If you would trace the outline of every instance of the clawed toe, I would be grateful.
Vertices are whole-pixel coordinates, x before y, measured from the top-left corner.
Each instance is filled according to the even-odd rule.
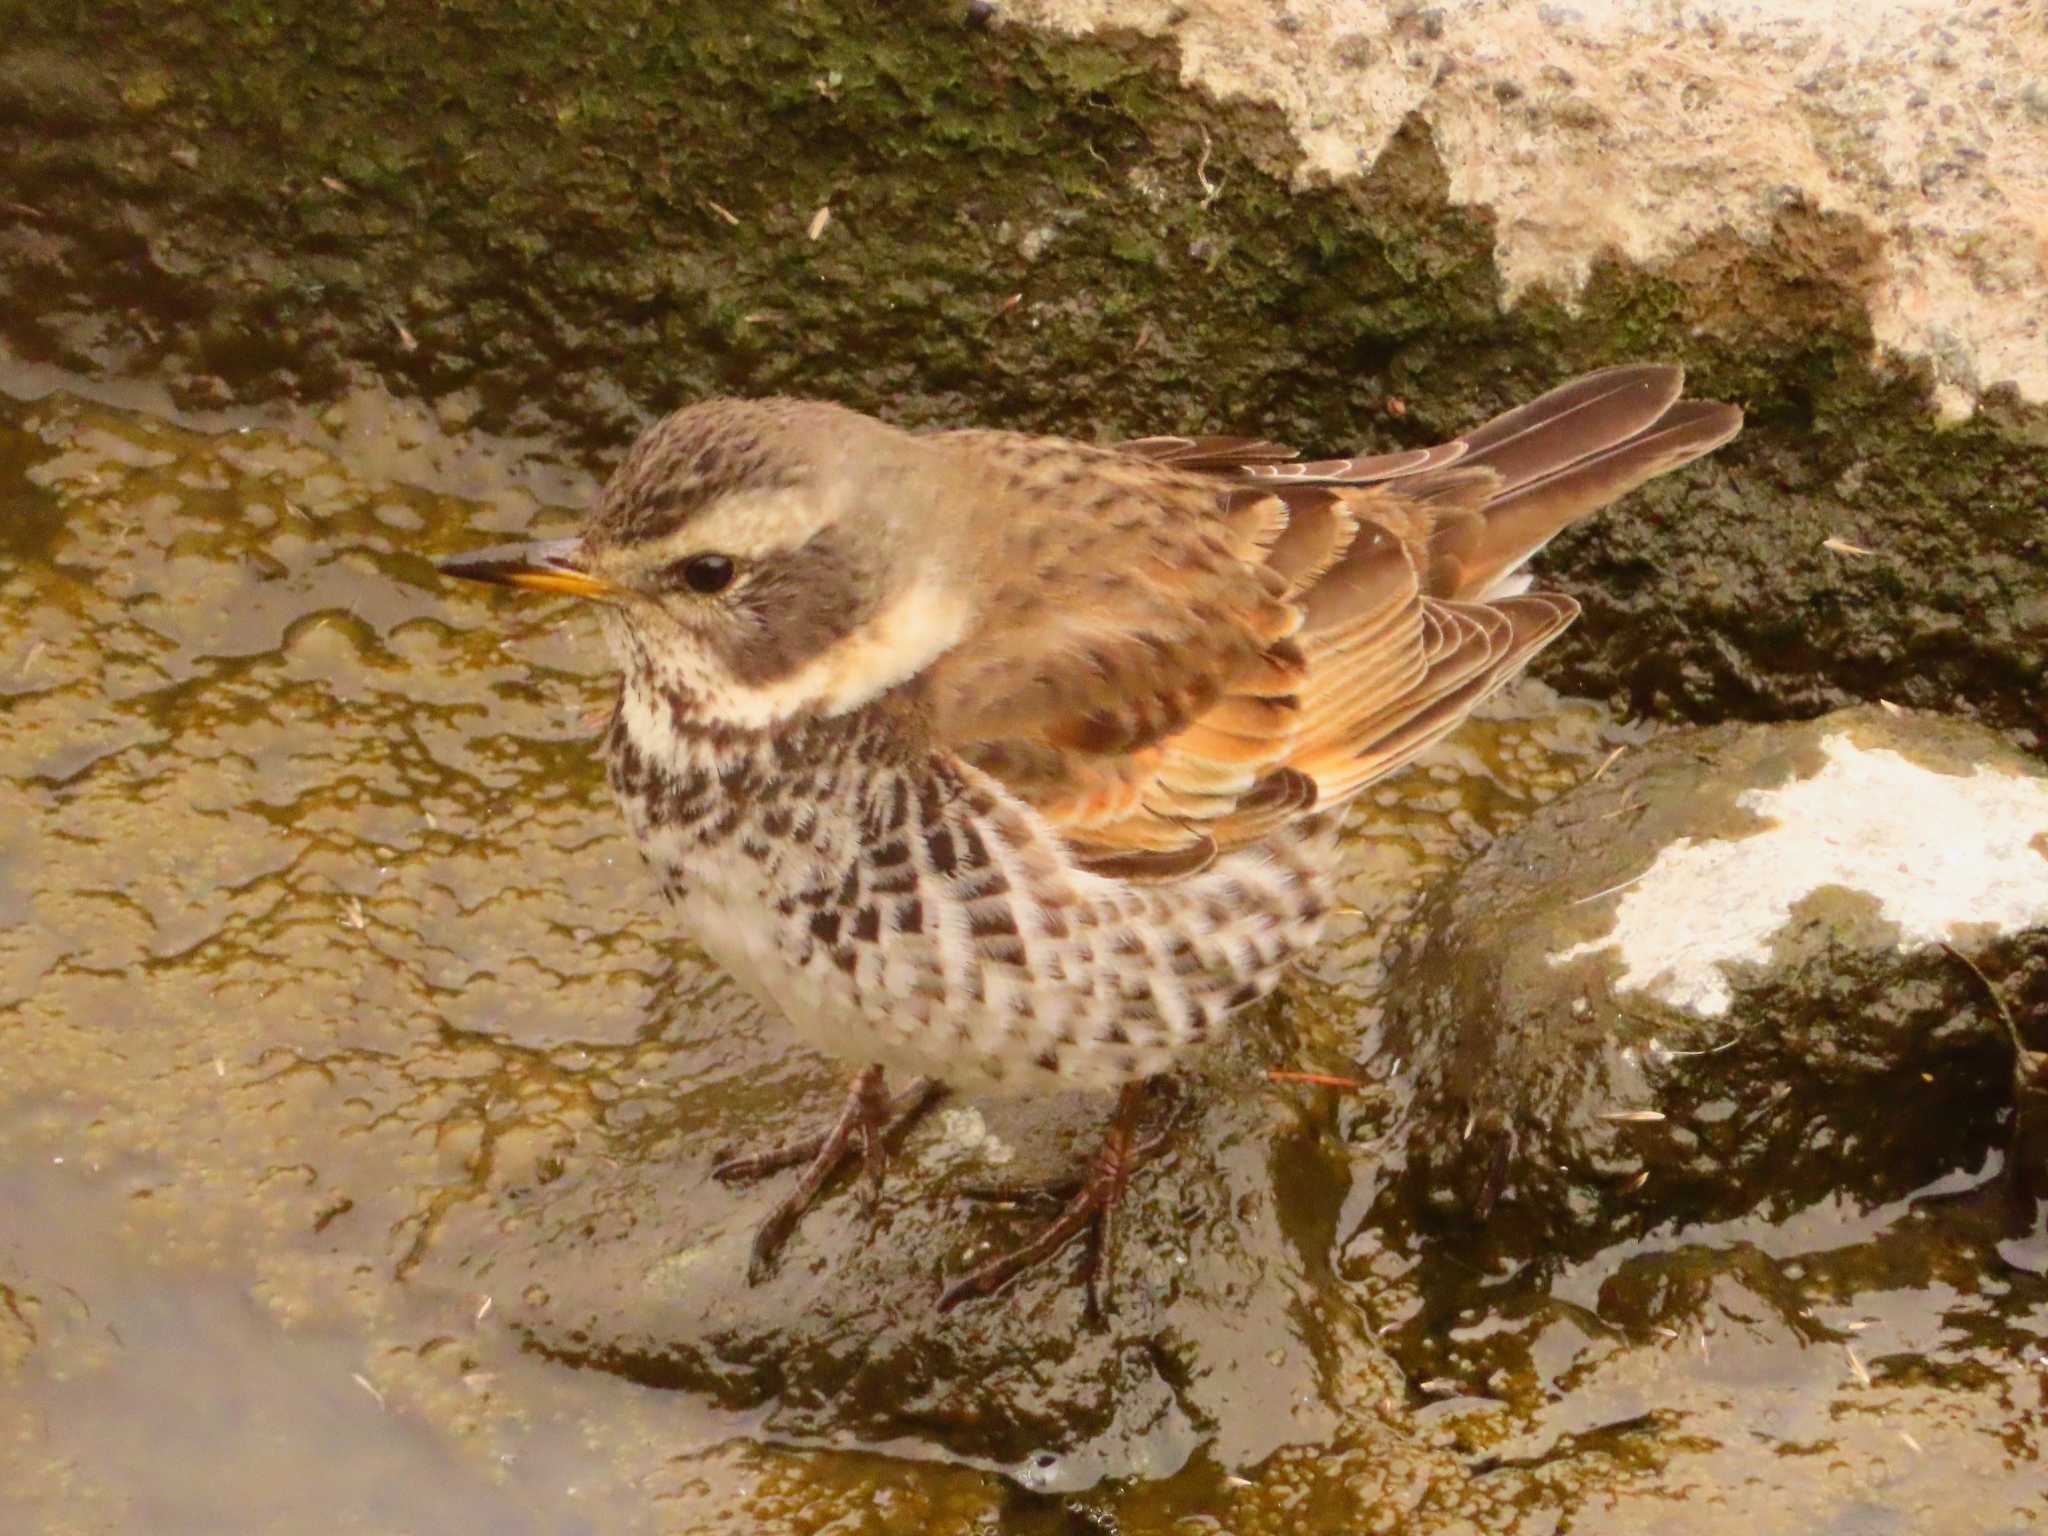
[[[802,1169],[793,1187],[758,1229],[751,1245],[748,1272],[750,1285],[770,1275],[780,1252],[804,1215],[839,1169],[857,1156],[866,1174],[867,1202],[871,1209],[878,1201],[888,1146],[944,1089],[929,1079],[919,1077],[893,1098],[887,1095],[883,1068],[871,1065],[856,1077],[840,1115],[826,1132],[756,1154],[729,1157],[713,1166],[713,1176],[724,1182],[741,1182],[800,1165]]]
[[[971,1198],[1011,1203],[1057,1201],[1061,1208],[1031,1241],[984,1264],[945,1288],[937,1304],[945,1312],[969,1299],[994,1295],[1027,1270],[1053,1258],[1078,1236],[1087,1244],[1080,1270],[1090,1320],[1100,1318],[1107,1304],[1115,1234],[1114,1217],[1136,1167],[1158,1154],[1168,1139],[1168,1130],[1140,1140],[1135,1133],[1143,1107],[1145,1084],[1131,1084],[1122,1090],[1115,1117],[1085,1177],[1032,1184],[987,1184],[964,1191]],[[712,1168],[714,1178],[736,1183],[799,1167],[793,1186],[758,1228],[749,1250],[748,1281],[757,1284],[769,1275],[801,1219],[840,1170],[857,1159],[864,1172],[869,1206],[879,1197],[887,1147],[944,1089],[921,1077],[892,1098],[887,1094],[882,1067],[873,1065],[856,1076],[839,1116],[825,1132],[758,1153],[725,1157]]]
[[[973,1197],[1012,1200],[1066,1198],[1063,1210],[1031,1241],[986,1263],[947,1287],[938,1299],[939,1310],[948,1311],[966,1300],[996,1294],[1018,1275],[1054,1257],[1075,1238],[1085,1236],[1087,1245],[1080,1272],[1088,1319],[1098,1321],[1107,1308],[1113,1265],[1116,1208],[1124,1199],[1133,1170],[1161,1150],[1169,1135],[1165,1131],[1141,1141],[1134,1135],[1143,1100],[1144,1084],[1130,1084],[1122,1090],[1115,1118],[1085,1179],[1052,1185],[984,1186],[969,1192]]]
[[[958,1280],[944,1290],[937,1305],[942,1313],[973,1297],[994,1295],[1021,1273],[1052,1258],[1076,1236],[1087,1234],[1089,1248],[1080,1273],[1086,1290],[1086,1310],[1091,1319],[1101,1316],[1102,1302],[1097,1283],[1101,1256],[1121,1192],[1109,1193],[1090,1180],[1055,1219],[1030,1242],[1000,1256]]]
[[[745,1182],[791,1167],[813,1161],[826,1147],[830,1133],[822,1133],[758,1153],[742,1155],[728,1154],[712,1168],[712,1176],[723,1182]]]

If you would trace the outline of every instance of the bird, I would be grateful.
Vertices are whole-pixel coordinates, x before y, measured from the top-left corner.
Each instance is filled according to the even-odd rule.
[[[1649,479],[1720,447],[1741,429],[1739,407],[1684,397],[1679,366],[1631,363],[1587,374],[1437,446],[1314,460],[1259,437],[1156,435],[1104,444],[997,429],[909,430],[822,400],[718,398],[685,406],[645,430],[608,478],[576,537],[475,551],[441,562],[450,576],[596,602],[620,678],[602,745],[611,789],[682,933],[805,1040],[856,1068],[842,1111],[820,1134],[716,1166],[727,1181],[801,1170],[752,1243],[749,1277],[769,1274],[812,1202],[856,1160],[874,1198],[894,1138],[944,1090],[989,1096],[1114,1089],[1117,1105],[1100,1147],[1057,1214],[1035,1237],[946,1285],[940,1308],[994,1295],[1083,1235],[1090,1311],[1111,1219],[1136,1169],[1166,1138],[1142,1137],[1147,1083],[1164,1077],[1271,992],[1332,918],[1341,820],[1359,794],[1447,734],[1576,618],[1572,597],[1533,590],[1526,562],[1557,534]]]

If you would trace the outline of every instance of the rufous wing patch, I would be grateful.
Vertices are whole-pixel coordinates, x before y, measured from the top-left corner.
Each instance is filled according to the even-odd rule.
[[[985,767],[1059,826],[1088,865],[1136,882],[1176,879],[1306,813],[1331,810],[1441,737],[1573,620],[1578,606],[1562,595],[1509,595],[1522,562],[1560,529],[1648,478],[1719,446],[1741,425],[1734,407],[1679,400],[1680,371],[1653,364],[1592,373],[1437,447],[1300,463],[1287,447],[1257,438],[1149,437],[1104,450],[1049,451],[1033,438],[968,433],[980,450],[1015,456],[1013,483],[1031,488],[1041,520],[1001,531],[990,554],[992,599],[976,630],[930,672],[935,738]]]

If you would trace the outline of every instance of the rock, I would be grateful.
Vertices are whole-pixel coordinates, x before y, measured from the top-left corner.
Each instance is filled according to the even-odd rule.
[[[2011,1134],[2019,1157],[2040,1161],[2041,1140],[2011,1114],[2025,1062],[1986,987],[1997,987],[2023,1038],[2048,977],[2048,775],[1987,731],[1934,717],[1858,708],[1804,724],[1681,731],[1644,746],[1496,843],[1428,901],[1395,951],[1387,1048],[1407,1062],[1410,1099],[1392,1140],[1406,1149],[1411,1179],[1391,1197],[1489,1221],[1509,1247],[1570,1247],[1672,1219],[1725,1219],[1768,1201],[1792,1209],[1844,1190],[1871,1201],[1898,1198],[1947,1171],[1976,1166]],[[1943,946],[1970,954],[1983,977]]]
[[[1016,0],[1017,19],[1077,35],[1126,26],[1176,37],[1187,78],[1223,99],[1268,101],[1280,110],[1302,155],[1299,178],[1349,179],[1376,162],[1409,120],[1423,122],[1440,148],[1456,202],[1487,208],[1508,301],[1542,285],[1579,295],[1615,257],[1655,263],[1693,248],[1707,229],[1760,241],[1788,204],[1824,208],[1862,225],[1878,252],[1865,279],[1873,340],[1932,366],[1942,408],[1966,417],[1989,386],[2010,380],[2028,400],[2048,400],[2048,339],[2038,307],[2016,315],[2007,293],[2039,293],[2043,279],[2026,206],[2048,189],[2048,98],[2037,78],[2048,62],[2048,36],[1932,0],[1882,0],[1883,26],[1862,6],[1757,7],[1742,0],[1703,0],[1685,16],[1658,7],[1509,0],[1490,5],[1360,7],[1342,0],[1306,0],[1275,27],[1265,0],[1194,0],[1168,9],[1153,0]],[[1586,188],[1612,184],[1622,195],[1588,199]]]
[[[486,1211],[452,1212],[422,1276],[461,1291],[483,1288],[534,1347],[555,1358],[698,1394],[747,1419],[754,1436],[803,1444],[903,1446],[1000,1467],[1033,1489],[1074,1489],[1112,1478],[1169,1476],[1201,1449],[1223,1467],[1253,1466],[1280,1448],[1326,1440],[1348,1412],[1397,1388],[1391,1369],[1330,1281],[1327,1241],[1346,1187],[1334,1140],[1280,1097],[1248,1090],[1276,1047],[1269,1011],[1153,1115],[1175,1114],[1170,1151],[1138,1174],[1119,1221],[1112,1305],[1100,1326],[1084,1320],[1077,1244],[994,1299],[938,1313],[941,1287],[1000,1247],[1027,1240],[1051,1211],[967,1199],[973,1185],[1066,1176],[1093,1150],[1110,1108],[1104,1097],[1012,1102],[943,1101],[906,1136],[872,1216],[855,1181],[835,1185],[804,1219],[773,1273],[756,1286],[745,1278],[751,1235],[788,1186],[789,1173],[735,1190],[709,1176],[715,1158],[734,1144],[761,1147],[817,1127],[845,1090],[835,1064],[817,1061],[810,1094],[790,1089],[765,1019],[753,1067],[712,1088],[713,1104],[683,1101],[669,1121],[716,1131],[608,1127],[603,1150]]]
[[[486,30],[438,7],[289,7],[295,48],[268,47],[269,7],[199,0],[166,21],[141,0],[86,6],[29,4],[0,54],[0,348],[196,413],[273,401],[286,420],[377,382],[433,413],[457,395],[465,441],[412,455],[435,488],[479,494],[465,470],[486,441],[520,454],[518,476],[578,502],[651,418],[710,394],[818,396],[917,426],[998,426],[1103,440],[1163,431],[1247,431],[1325,454],[1439,442],[1583,370],[1651,358],[1685,363],[1695,395],[1742,404],[1749,426],[1729,448],[1553,544],[1545,568],[1587,611],[1541,665],[1552,684],[1660,719],[1801,718],[1873,696],[2038,731],[2047,652],[2048,324],[2036,211],[2048,196],[2048,129],[2037,106],[2048,32],[1935,0],[1886,0],[1882,27],[1854,7],[1575,5],[1290,3],[1282,26],[1265,0],[1020,0],[974,27],[961,0],[925,0],[876,52],[873,5],[847,0],[758,9],[741,30],[714,1],[595,0],[574,29],[545,7],[507,7]],[[390,102],[438,101],[442,115],[394,135]],[[514,83],[602,82],[557,102]],[[805,221],[829,204],[835,236],[804,241]]]

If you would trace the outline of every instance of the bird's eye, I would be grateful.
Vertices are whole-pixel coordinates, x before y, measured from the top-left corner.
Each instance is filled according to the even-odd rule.
[[[731,558],[720,554],[706,553],[689,558],[683,565],[682,574],[685,584],[693,591],[701,595],[712,595],[722,591],[730,585],[736,575],[736,567]]]

